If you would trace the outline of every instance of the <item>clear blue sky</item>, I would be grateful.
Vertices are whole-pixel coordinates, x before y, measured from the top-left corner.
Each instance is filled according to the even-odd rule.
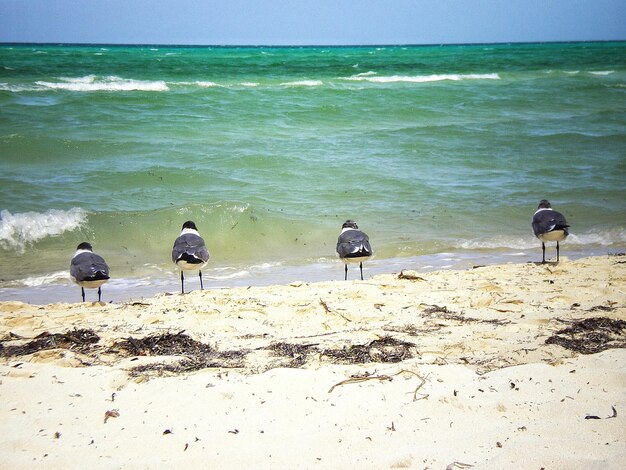
[[[626,0],[298,0],[0,0],[0,42],[102,43],[248,45],[425,44],[455,43],[602,40],[626,40]]]

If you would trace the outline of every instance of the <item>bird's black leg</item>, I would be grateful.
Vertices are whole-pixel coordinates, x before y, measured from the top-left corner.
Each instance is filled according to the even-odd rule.
[[[345,266],[345,279],[343,280],[347,280],[348,271],[348,267],[346,263]]]
[[[199,272],[199,276],[200,280],[201,290],[203,290],[202,272],[200,270]]]
[[[181,272],[181,293],[184,294],[184,275],[182,269]]]
[[[99,287],[98,290],[98,299],[100,300],[98,300],[100,303],[101,299],[101,287]]]
[[[360,268],[361,280],[363,280],[363,271],[362,262],[360,262]]]
[[[81,287],[82,301],[85,302],[85,294],[84,289],[85,288]]]
[[[559,261],[559,244],[558,240],[556,245],[557,255],[557,264]]]
[[[542,248],[543,256],[542,263],[545,263],[545,244],[546,243],[542,242]]]

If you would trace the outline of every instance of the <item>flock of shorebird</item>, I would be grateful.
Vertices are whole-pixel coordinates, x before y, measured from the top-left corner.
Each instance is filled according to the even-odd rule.
[[[172,261],[180,268],[181,286],[181,291],[184,295],[184,271],[198,271],[201,289],[203,289],[202,274],[202,268],[208,263],[209,253],[205,243],[193,221],[188,221],[183,224],[181,233],[175,240],[172,251]],[[70,276],[81,288],[82,300],[86,301],[84,288],[98,288],[98,301],[101,301],[101,286],[110,279],[108,266],[103,258],[93,252],[92,244],[86,242],[79,244],[70,264]],[[368,235],[359,229],[356,223],[352,220],[347,220],[343,225],[337,242],[336,249],[338,255],[345,265],[345,281],[348,276],[348,263],[359,263],[361,281],[363,278],[363,261],[367,259],[373,255]],[[564,216],[551,208],[549,201],[541,200],[532,220],[532,227],[535,235],[542,243],[542,263],[545,263],[545,242],[556,242],[557,258],[559,262],[559,242],[564,240],[568,235],[568,225]]]

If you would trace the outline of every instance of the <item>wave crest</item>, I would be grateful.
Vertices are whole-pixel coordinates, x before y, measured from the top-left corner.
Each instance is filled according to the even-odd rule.
[[[84,92],[101,91],[152,91],[157,92],[170,90],[165,81],[160,80],[154,81],[150,81],[131,79],[127,79],[115,76],[111,76],[100,78],[93,75],[88,76],[75,78],[59,78],[60,82],[37,81],[35,84],[45,89],[53,89]]]
[[[395,83],[399,82],[416,83],[424,83],[442,81],[482,80],[499,80],[500,76],[496,73],[484,74],[441,74],[410,76],[392,75],[394,76],[378,76],[368,72],[369,73],[359,74],[343,79],[350,81],[364,81],[374,83]]]
[[[43,213],[35,212],[26,212],[13,214],[7,210],[0,211],[0,248],[7,250],[14,250],[24,253],[25,247],[47,237],[57,236],[81,227],[87,220],[87,212],[80,208],[73,208],[68,211],[51,209]]]
[[[531,235],[527,237],[506,237],[464,240],[455,244],[455,247],[467,250],[494,249],[531,249],[537,247],[540,242]],[[563,243],[565,245],[580,246],[593,245],[606,247],[626,243],[626,229],[622,228],[614,228],[603,232],[595,230],[577,234],[571,233]]]
[[[319,80],[300,80],[298,81],[294,81],[290,82],[282,83],[283,86],[294,87],[301,86],[308,87],[312,87],[319,86],[323,85],[323,82]]]

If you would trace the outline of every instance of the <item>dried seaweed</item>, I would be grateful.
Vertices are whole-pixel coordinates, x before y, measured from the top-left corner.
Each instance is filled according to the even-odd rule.
[[[329,358],[332,362],[340,364],[360,364],[372,362],[391,363],[397,363],[417,356],[418,352],[414,343],[398,340],[390,336],[386,336],[363,345],[354,345],[340,349],[326,349],[321,352],[322,356]]]
[[[175,363],[155,363],[137,366],[130,369],[129,374],[130,376],[135,377],[145,375],[150,375],[161,376],[169,374],[177,374],[189,372],[192,372],[206,368],[206,364],[192,359],[184,359]]]
[[[615,308],[615,307],[610,306],[596,305],[586,311],[593,312],[599,311],[610,312],[616,309]]]
[[[574,322],[568,327],[560,330],[546,340],[546,344],[557,344],[569,350],[575,351],[584,354],[594,354],[612,348],[626,348],[626,321],[622,320],[615,320],[604,317],[595,317]]]
[[[182,332],[174,334],[170,333],[149,336],[139,339],[130,337],[116,343],[112,349],[130,356],[185,356],[181,361],[170,363],[156,363],[138,366],[130,370],[131,375],[151,374],[162,375],[166,373],[180,373],[191,372],[207,368],[239,368],[244,366],[244,361],[248,350],[217,351],[209,345],[197,341]]]
[[[435,313],[449,313],[449,312],[446,306],[441,307],[441,306],[436,305],[432,305],[425,309],[423,313],[426,315],[431,315]]]
[[[432,305],[425,309],[423,313],[424,317],[430,317],[434,316],[437,318],[445,320],[457,321],[463,323],[468,323],[472,322],[477,323],[486,323],[500,325],[505,325],[511,323],[511,321],[507,319],[483,319],[472,317],[466,317],[461,314],[451,311],[445,306]]]
[[[0,355],[8,357],[15,356],[21,356],[35,353],[42,350],[59,349],[59,348],[83,352],[88,351],[93,344],[99,342],[100,338],[92,329],[75,329],[62,333],[56,333],[52,334],[47,332],[42,333],[26,344],[2,346],[0,349]]]
[[[130,356],[174,356],[178,355],[189,356],[197,358],[209,355],[214,351],[209,345],[196,341],[181,331],[175,334],[169,333],[152,335],[139,339],[129,337],[124,340],[115,343],[114,347]]]
[[[423,330],[418,329],[416,325],[410,324],[406,324],[402,326],[387,326],[382,329],[388,331],[406,334],[410,336],[418,336]]]
[[[287,357],[292,359],[288,363],[283,365],[284,367],[297,368],[302,366],[307,360],[309,352],[315,344],[295,344],[283,342],[273,343],[267,348],[275,354],[273,355]]]

